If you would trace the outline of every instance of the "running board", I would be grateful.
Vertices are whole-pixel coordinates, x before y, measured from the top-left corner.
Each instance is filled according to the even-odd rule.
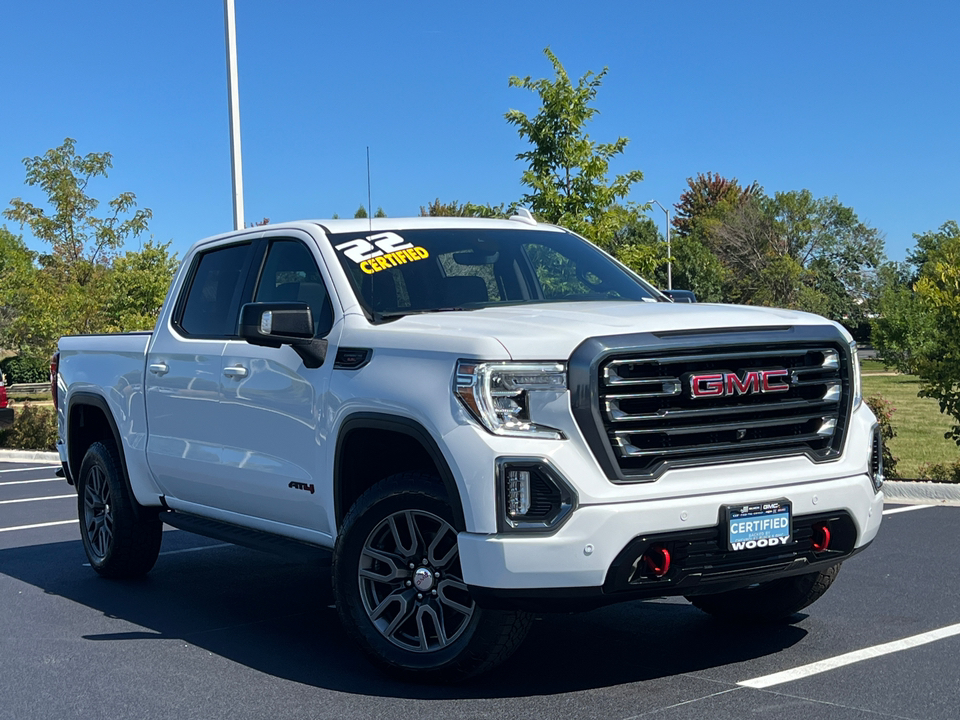
[[[165,523],[180,530],[280,556],[289,559],[322,567],[330,567],[332,554],[330,550],[296,540],[187,513],[169,510],[159,514],[159,518]]]

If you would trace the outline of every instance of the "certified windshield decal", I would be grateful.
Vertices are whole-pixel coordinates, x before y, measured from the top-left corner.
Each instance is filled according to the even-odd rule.
[[[392,232],[385,232],[359,239],[349,241],[334,247],[353,262],[359,265],[361,270],[367,274],[372,274],[400,265],[425,259],[430,256],[428,251],[424,248],[405,241],[401,236]]]

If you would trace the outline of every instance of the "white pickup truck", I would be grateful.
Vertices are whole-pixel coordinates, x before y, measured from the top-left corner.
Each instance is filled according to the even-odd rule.
[[[346,629],[375,664],[406,679],[453,681],[485,670],[506,658],[524,638],[532,613],[663,596],[684,596],[705,612],[730,620],[786,620],[826,592],[843,561],[872,542],[882,519],[881,441],[874,416],[862,401],[856,346],[843,327],[815,315],[774,309],[674,302],[589,242],[559,227],[538,224],[525,212],[508,220],[436,218],[308,221],[247,229],[198,242],[184,258],[153,332],[62,338],[55,373],[61,458],[69,481],[76,485],[83,543],[93,569],[107,578],[143,575],[156,563],[164,524],[252,546],[326,551],[331,560],[336,604]]]

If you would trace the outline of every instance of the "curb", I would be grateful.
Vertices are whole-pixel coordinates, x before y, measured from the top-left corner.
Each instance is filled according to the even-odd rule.
[[[26,450],[14,450],[0,449],[0,462],[38,462],[56,464],[60,464],[60,458],[58,453],[54,452],[50,452]]]
[[[911,504],[939,504],[960,505],[960,484],[921,482],[885,481],[882,490],[887,501]]]

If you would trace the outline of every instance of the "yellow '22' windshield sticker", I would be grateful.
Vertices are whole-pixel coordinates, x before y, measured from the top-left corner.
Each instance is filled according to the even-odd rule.
[[[357,264],[364,273],[373,274],[400,265],[425,259],[430,256],[428,251],[424,248],[405,241],[401,236],[392,232],[384,232],[361,239],[351,240],[336,246],[335,249],[343,253],[348,259]]]

